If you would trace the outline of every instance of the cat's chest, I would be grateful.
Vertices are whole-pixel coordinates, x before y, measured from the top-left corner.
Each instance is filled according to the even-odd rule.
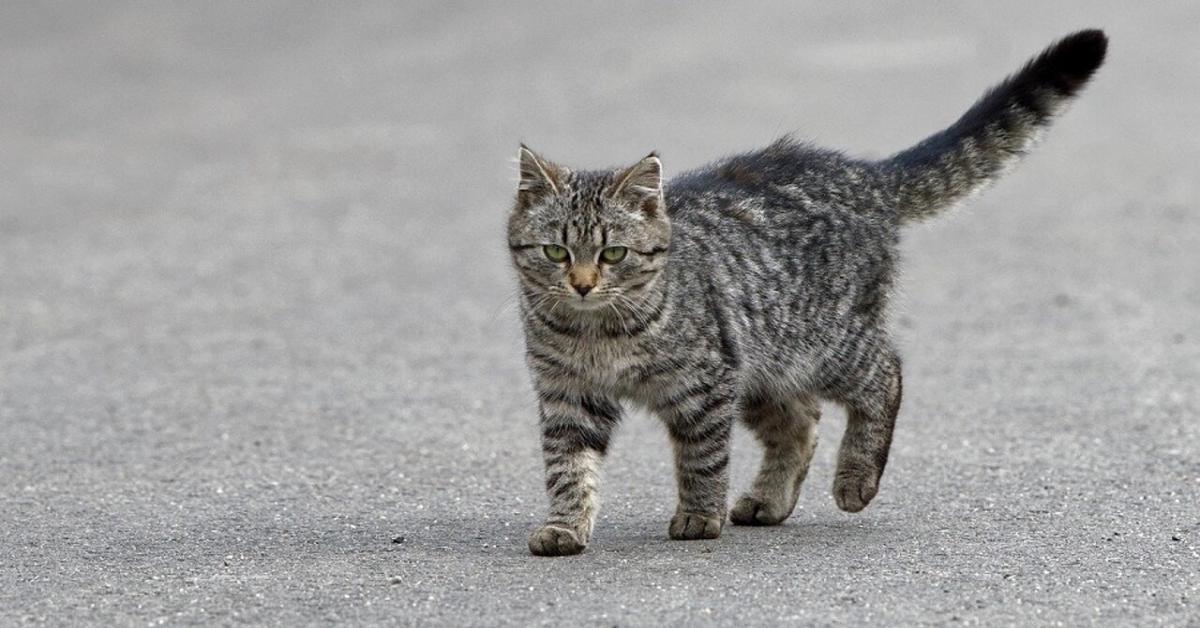
[[[620,393],[625,393],[636,387],[640,379],[639,374],[654,358],[653,353],[645,344],[624,338],[612,339],[580,338],[561,346],[562,357],[569,360],[586,385]]]

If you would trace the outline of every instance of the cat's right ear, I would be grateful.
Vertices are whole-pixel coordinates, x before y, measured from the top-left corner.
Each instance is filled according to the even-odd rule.
[[[564,167],[552,163],[540,157],[525,145],[521,143],[519,154],[519,164],[520,178],[517,195],[517,208],[522,209],[527,209],[545,197],[559,194],[563,188],[563,184],[569,171]]]

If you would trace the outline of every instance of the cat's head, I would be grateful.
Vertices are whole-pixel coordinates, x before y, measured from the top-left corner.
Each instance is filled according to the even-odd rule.
[[[508,226],[508,240],[520,281],[536,298],[535,304],[562,304],[574,310],[585,311],[633,305],[652,288],[665,265],[670,236],[670,225],[664,202],[661,161],[653,153],[628,168],[603,171],[575,171],[547,161],[523,145],[520,150],[520,183]]]

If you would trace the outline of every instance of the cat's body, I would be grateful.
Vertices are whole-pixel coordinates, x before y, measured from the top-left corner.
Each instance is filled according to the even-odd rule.
[[[764,459],[754,486],[737,501],[730,516],[736,524],[777,524],[791,513],[815,447],[819,398],[842,403],[850,414],[839,457],[833,493],[840,508],[858,512],[874,497],[886,462],[901,395],[900,363],[886,329],[887,304],[896,268],[900,224],[933,214],[980,188],[1012,162],[1101,63],[1107,41],[1099,31],[1085,31],[1062,41],[982,99],[952,127],[885,161],[859,161],[787,140],[681,175],[663,186],[660,161],[653,155],[622,171],[571,172],[521,148],[522,183],[509,226],[509,242],[520,280],[528,362],[538,394],[551,514],[528,543],[535,554],[571,554],[584,549],[595,521],[598,466],[627,400],[645,406],[664,420],[674,444],[680,501],[668,532],[673,539],[715,538],[725,518],[730,432],[734,420],[744,420],[764,446]]]

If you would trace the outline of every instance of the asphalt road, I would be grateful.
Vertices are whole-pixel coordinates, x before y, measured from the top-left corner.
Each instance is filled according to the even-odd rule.
[[[303,624],[1003,624],[1200,625],[1200,90],[1199,3],[1188,1],[1144,3],[968,2],[885,8],[877,3],[624,5],[384,3],[374,5],[197,3],[4,3],[0,21],[0,625]],[[882,494],[860,515],[839,513],[829,493],[833,454],[844,420],[830,408],[799,510],[779,529],[728,528],[719,541],[668,542],[673,485],[666,435],[652,418],[635,413],[622,428],[606,468],[603,511],[592,548],[578,558],[534,559],[524,541],[544,510],[532,394],[527,382],[502,233],[518,140],[579,167],[625,163],[657,148],[671,173],[790,132],[863,155],[886,155],[951,122],[981,91],[1059,35],[1090,25],[1109,30],[1110,64],[1031,158],[967,209],[905,234],[906,269],[896,324],[906,362],[906,397]],[[746,433],[736,435],[735,488],[746,486],[758,456]]]

